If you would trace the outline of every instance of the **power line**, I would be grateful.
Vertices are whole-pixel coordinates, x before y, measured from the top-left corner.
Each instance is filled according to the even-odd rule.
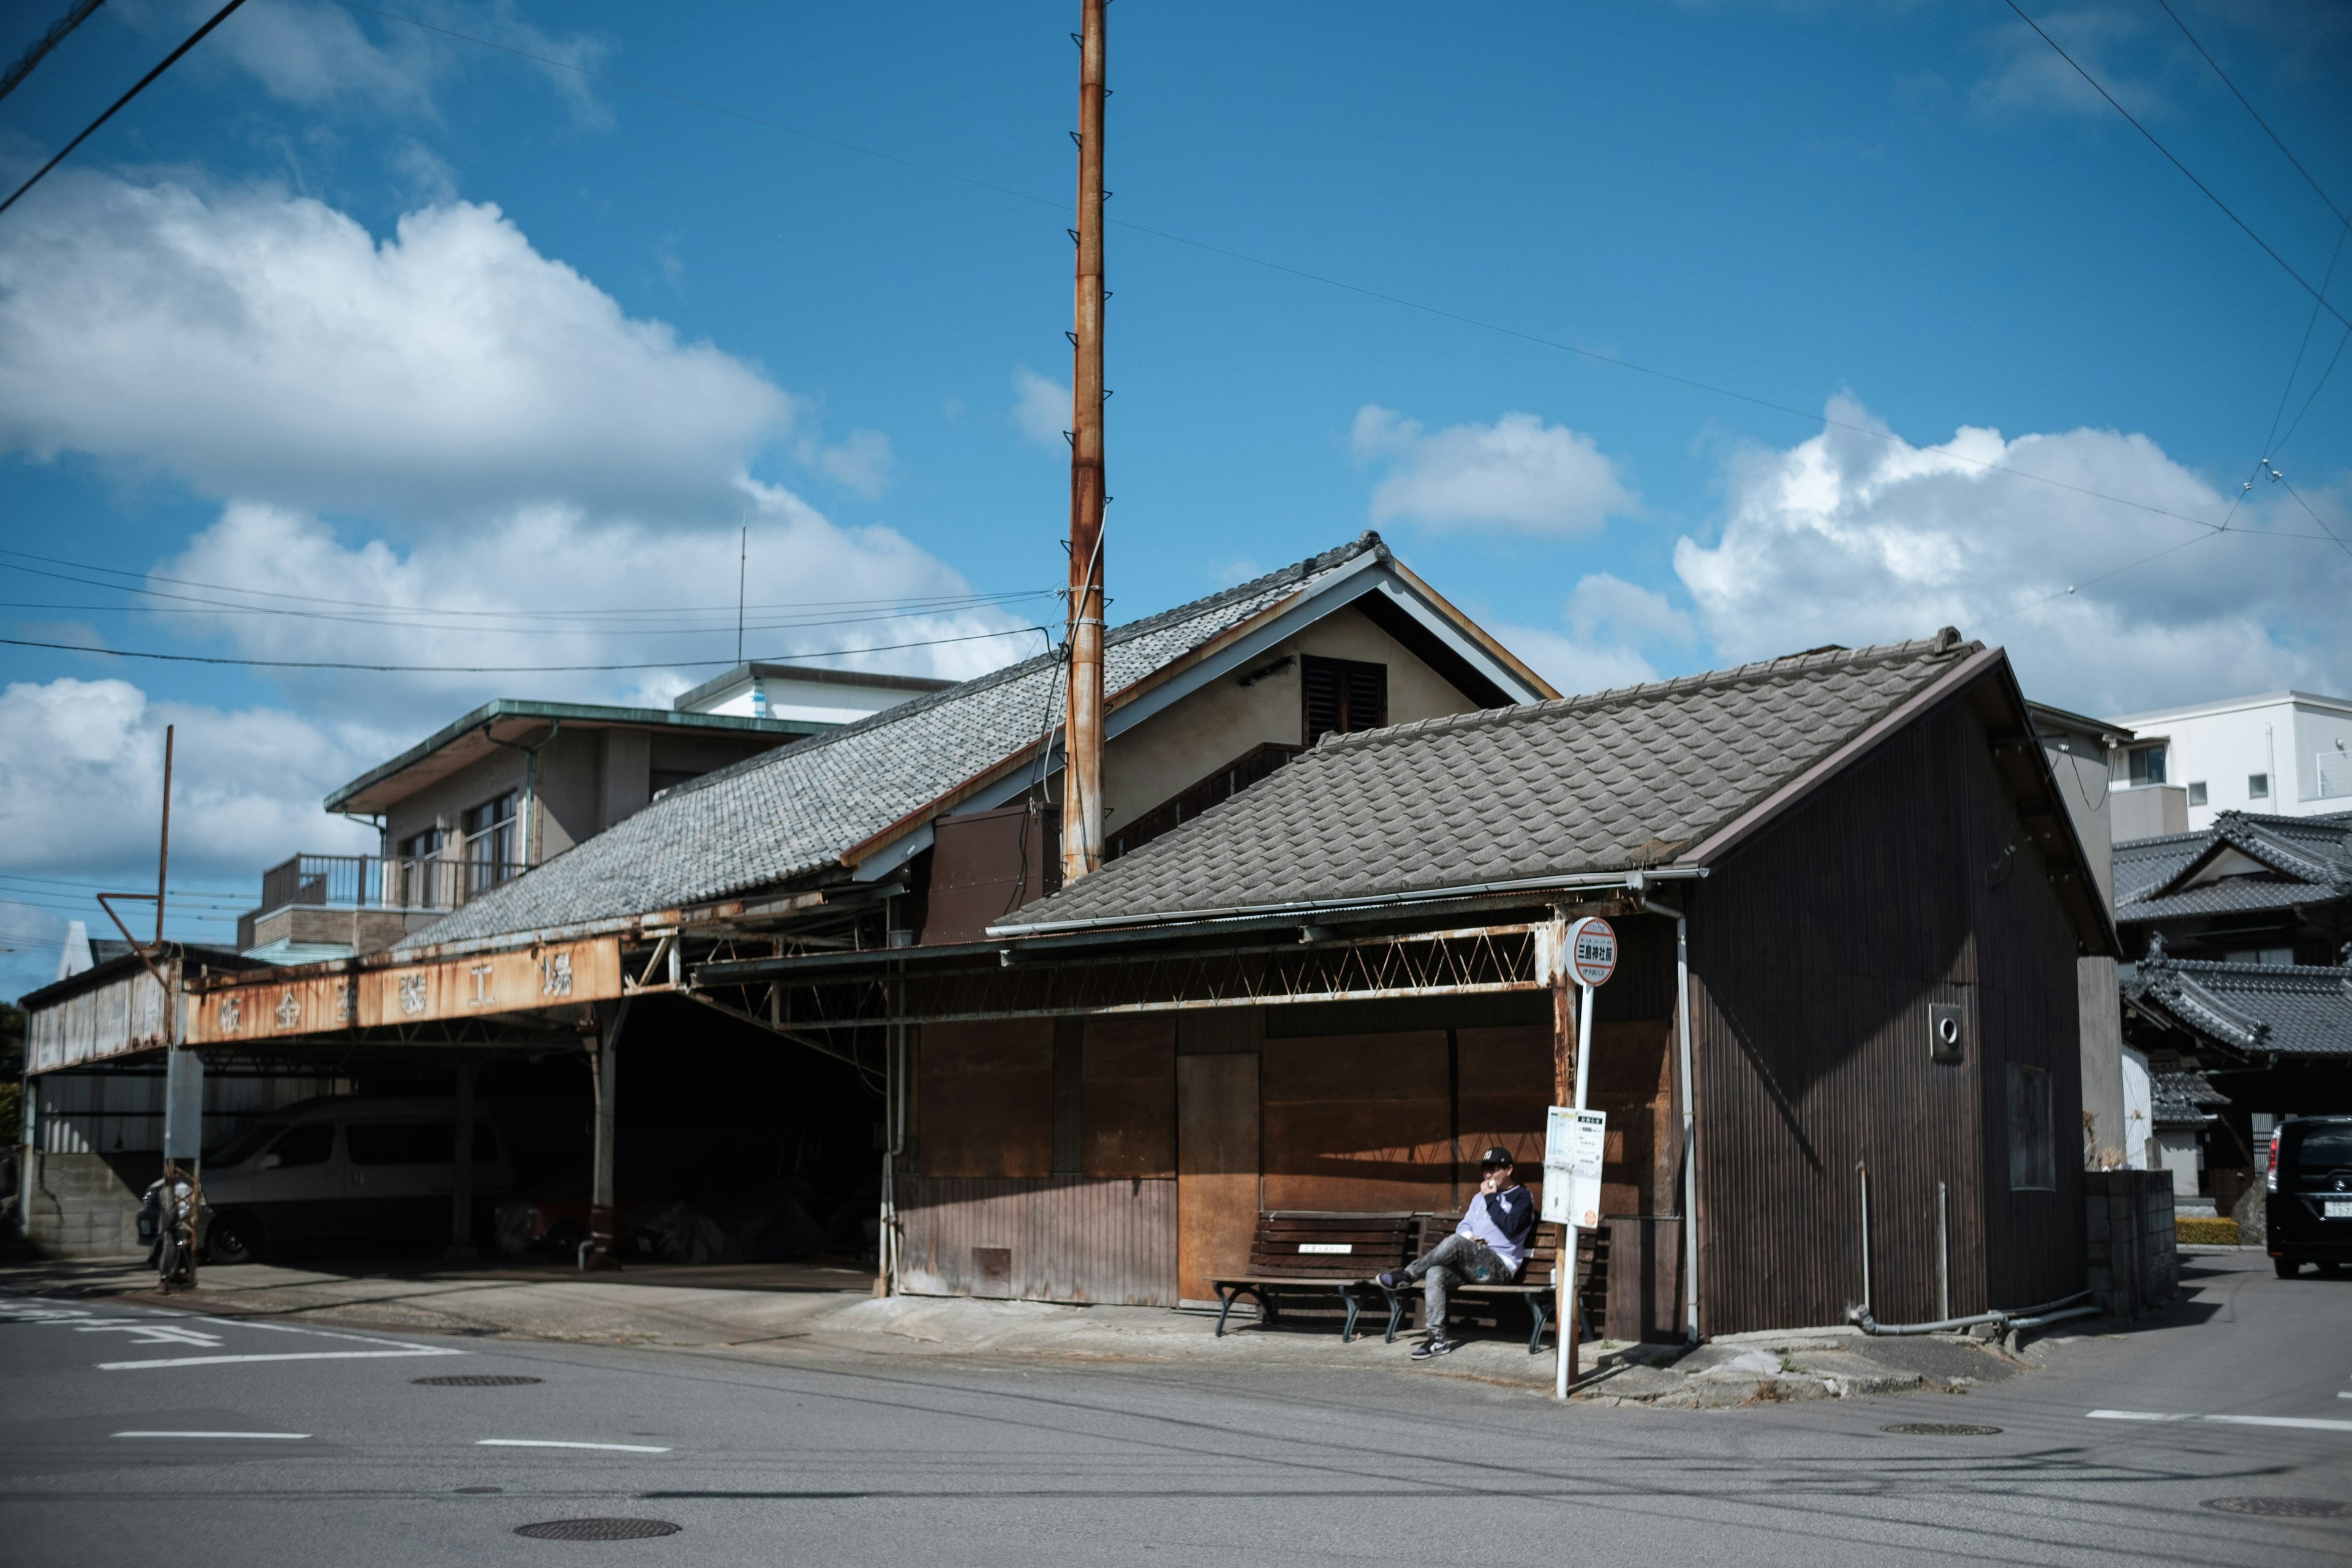
[[[1396,306],[1803,420],[1907,447],[1911,444],[1893,433],[1714,384],[1149,226],[1118,218],[1106,219],[1115,226]],[[708,111],[826,146],[901,166],[1060,212],[1071,212],[1071,204],[618,76],[349,0],[337,0],[344,8],[462,41],[591,79]],[[2053,478],[1953,452],[1953,459],[1985,471],[2003,473],[2156,515],[2212,528],[2210,521],[2108,494]]]
[[[244,0],[231,0],[142,78],[5,200],[0,202],[0,213],[4,213],[115,114],[244,4]]]
[[[0,548],[0,556],[134,580],[131,584],[89,583],[79,578],[60,578],[115,591],[149,592],[139,584],[154,582],[251,596],[388,612],[506,618],[597,618],[667,614],[716,614],[731,612],[734,607],[721,605],[645,606],[593,610],[498,610],[399,605],[382,601],[343,599],[191,580]],[[880,598],[776,602],[750,605],[754,610],[854,607],[882,605],[959,608],[987,602],[1051,595],[1055,590],[982,591],[941,595],[895,595]]]
[[[0,637],[0,645],[55,650],[104,657],[260,668],[328,669],[361,672],[479,674],[602,672],[701,668],[731,668],[740,661],[730,659],[667,660],[624,663],[478,666],[390,664],[348,661],[262,659],[118,649],[60,642]],[[946,645],[1036,633],[1045,635],[1050,645],[1053,627],[1034,625],[998,631],[853,648],[782,654],[753,662],[844,657]]]
[[[2352,216],[2337,207],[2333,201],[2189,29],[2168,0],[2157,0],[2179,29],[2274,144],[2340,223],[2352,224]]]
[[[2274,261],[2277,266],[2341,322],[2352,329],[2352,319],[2344,316],[2263,237],[2197,176],[2023,10],[2015,0],[2005,0],[2012,11],[2020,17],[2185,177]]]
[[[0,79],[0,99],[4,99],[29,75],[41,60],[102,4],[104,0],[77,0],[68,11],[49,27]]]

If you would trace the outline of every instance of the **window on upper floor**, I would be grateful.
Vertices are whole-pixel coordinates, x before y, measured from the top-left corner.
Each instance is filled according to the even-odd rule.
[[[517,875],[517,792],[510,791],[465,812],[462,818],[470,890],[478,892]]]
[[[1388,671],[1385,664],[1307,656],[1301,659],[1305,742],[1311,747],[1326,732],[1348,733],[1387,725]]]
[[[2208,803],[2207,784],[2201,781],[2192,781],[2187,784],[2187,803],[2192,806],[2202,806]]]
[[[2131,746],[2125,751],[2121,768],[2116,773],[2116,781],[2133,786],[2161,784],[2166,782],[2168,745],[2159,743]]]
[[[2270,793],[2270,776],[2266,772],[2249,774],[2247,788],[2248,797],[2252,800],[2268,799]]]

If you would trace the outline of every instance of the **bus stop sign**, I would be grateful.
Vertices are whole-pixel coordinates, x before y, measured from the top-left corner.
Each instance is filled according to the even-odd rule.
[[[1617,963],[1618,942],[1612,927],[1601,917],[1587,917],[1575,921],[1569,930],[1568,942],[1570,972],[1580,985],[1596,988],[1612,977]]]

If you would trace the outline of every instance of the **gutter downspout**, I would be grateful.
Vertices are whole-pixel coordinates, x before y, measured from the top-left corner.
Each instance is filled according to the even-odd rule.
[[[1696,1170],[1695,1083],[1693,1076],[1686,915],[1682,910],[1653,901],[1637,889],[1640,907],[1646,912],[1674,919],[1676,930],[1677,1053],[1682,1093],[1683,1178],[1682,1182],[1683,1235],[1685,1257],[1685,1321],[1686,1342],[1695,1344],[1700,1340],[1698,1279],[1698,1226]]]
[[[538,863],[536,853],[540,837],[538,826],[536,786],[537,756],[540,750],[555,739],[561,731],[562,717],[551,719],[551,727],[546,736],[531,745],[500,740],[492,732],[493,721],[485,721],[482,726],[483,737],[493,743],[523,752],[526,758],[526,772],[520,812],[523,826],[522,863],[527,870]]]

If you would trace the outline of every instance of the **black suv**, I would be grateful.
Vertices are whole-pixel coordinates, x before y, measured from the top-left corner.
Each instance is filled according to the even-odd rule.
[[[2315,1263],[2323,1273],[2333,1274],[2352,1258],[2352,1116],[2299,1117],[2284,1121],[2273,1133],[2269,1149],[2265,1205],[2268,1249],[2279,1278],[2293,1278],[2305,1260]]]

